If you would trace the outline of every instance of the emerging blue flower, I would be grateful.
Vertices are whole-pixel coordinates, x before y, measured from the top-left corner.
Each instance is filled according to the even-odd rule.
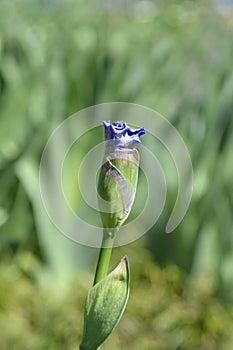
[[[145,133],[144,128],[132,129],[123,121],[118,121],[112,124],[110,121],[104,121],[103,123],[105,130],[106,147],[103,162],[100,173],[98,185],[98,196],[101,219],[102,219],[103,228],[106,229],[114,235],[127,218],[132,207],[135,197],[137,185],[139,164],[139,154],[135,144],[141,143],[139,137]]]
[[[134,129],[130,128],[127,124],[127,123],[122,121],[118,121],[112,124],[111,123],[110,121],[103,121],[103,124],[105,128],[105,139],[108,140],[114,140],[114,143],[116,147],[122,148],[134,148],[135,144],[141,143],[140,138],[145,132],[144,128]]]

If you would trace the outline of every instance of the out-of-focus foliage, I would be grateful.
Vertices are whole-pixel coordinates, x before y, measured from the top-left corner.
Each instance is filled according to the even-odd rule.
[[[197,350],[216,349],[231,350],[233,339],[233,306],[225,308],[214,295],[213,282],[208,274],[185,283],[183,274],[174,266],[168,266],[163,269],[156,267],[148,255],[138,244],[133,244],[128,251],[133,271],[131,285],[131,296],[125,313],[117,328],[101,348],[115,350],[119,349],[168,350],[176,349],[187,350]],[[56,289],[38,288],[14,263],[7,266],[1,266],[0,275],[0,303],[1,315],[0,320],[1,350],[16,349],[36,350],[53,349],[59,350],[66,349],[77,349],[77,343],[81,338],[81,327],[83,320],[83,309],[86,290],[75,283],[65,295],[61,296]],[[117,252],[118,260],[122,253],[122,248]],[[136,258],[140,254],[140,259]]]
[[[131,252],[132,277],[135,275],[129,307],[122,324],[106,345],[113,349],[129,347],[147,349],[230,349],[232,329],[232,310],[217,300],[233,301],[233,204],[232,185],[233,165],[232,161],[233,139],[233,72],[232,68],[233,46],[232,10],[222,5],[214,6],[215,2],[193,1],[133,1],[119,2],[59,0],[55,1],[3,0],[0,4],[0,253],[2,257],[0,299],[0,337],[1,349],[17,349],[74,348],[81,333],[82,306],[85,292],[79,284],[86,286],[91,284],[90,270],[94,265],[96,250],[76,245],[58,233],[46,215],[41,201],[38,184],[38,173],[40,157],[50,133],[64,118],[85,107],[98,103],[113,101],[127,101],[145,105],[158,111],[169,119],[184,138],[191,155],[194,171],[194,188],[192,202],[186,217],[172,235],[164,235],[164,229],[177,193],[175,169],[161,156],[168,183],[168,194],[165,209],[161,218],[145,239],[156,263],[173,266],[160,270],[146,255],[142,263],[140,257],[143,250],[139,246],[134,256],[130,246],[124,248],[124,254]],[[67,285],[75,277],[78,283],[62,301],[55,297],[51,284]],[[80,143],[75,161],[79,162],[95,140],[88,137]],[[81,207],[80,198],[72,198],[72,188],[67,187],[72,202]],[[148,137],[150,145],[159,151],[159,145]],[[185,272],[186,278],[181,276],[180,268]],[[74,171],[70,157],[70,172]]]

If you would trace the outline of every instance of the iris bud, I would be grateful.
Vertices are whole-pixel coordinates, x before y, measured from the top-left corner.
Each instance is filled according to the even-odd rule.
[[[137,187],[139,163],[139,154],[135,146],[141,142],[139,137],[145,133],[144,128],[134,129],[130,128],[124,121],[112,123],[109,121],[104,121],[106,146],[103,162],[100,172],[98,187],[100,215],[102,220],[103,228],[114,234],[128,217],[134,201]]]

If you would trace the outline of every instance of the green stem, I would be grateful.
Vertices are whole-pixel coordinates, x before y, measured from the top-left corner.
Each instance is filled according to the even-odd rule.
[[[110,232],[104,232],[103,236],[102,247],[100,250],[95,275],[94,281],[93,285],[94,285],[107,276],[111,254],[113,245],[114,237]]]

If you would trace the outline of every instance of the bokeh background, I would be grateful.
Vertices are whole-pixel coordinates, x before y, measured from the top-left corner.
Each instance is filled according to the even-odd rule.
[[[117,328],[101,349],[190,350],[231,350],[233,346],[233,196],[232,187],[233,165],[233,1],[146,0],[128,1],[22,0],[2,1],[0,3],[0,255],[0,350],[77,349],[81,338],[85,296],[92,282],[98,250],[79,245],[62,236],[48,219],[41,201],[38,180],[39,163],[44,146],[53,129],[63,120],[80,109],[103,102],[121,101],[141,104],[156,110],[167,118],[181,134],[190,152],[194,171],[194,187],[192,200],[187,214],[182,222],[172,234],[165,235],[165,227],[177,193],[177,179],[168,175],[168,193],[164,211],[155,226],[141,239],[126,246],[114,249],[111,267],[115,266],[123,255],[127,254],[131,264],[131,296],[124,316]],[[72,201],[88,216],[88,208],[82,206],[81,197],[72,198],[72,182],[68,177],[74,170],[72,158],[80,162],[85,152],[98,140],[88,135],[80,143],[66,165],[67,189]]]

